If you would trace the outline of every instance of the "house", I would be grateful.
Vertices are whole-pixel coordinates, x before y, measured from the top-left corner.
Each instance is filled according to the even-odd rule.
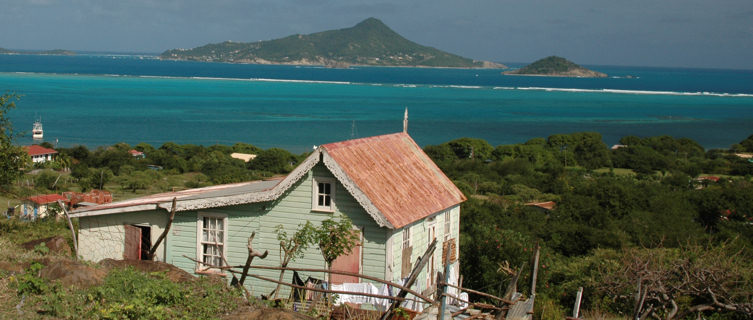
[[[58,153],[57,151],[37,145],[32,145],[30,146],[24,146],[24,147],[31,158],[33,163],[41,163],[49,161],[53,161]]]
[[[236,153],[231,153],[231,158],[242,160],[245,162],[248,162],[256,158],[257,156],[256,154]]]
[[[438,247],[416,282],[418,291],[428,290],[436,283],[436,273],[446,263],[450,264],[452,281],[457,281],[459,273],[458,251],[460,204],[467,199],[429,158],[407,133],[397,133],[321,145],[286,177],[273,180],[246,182],[164,193],[76,210],[72,216],[79,218],[79,253],[86,260],[98,261],[107,258],[121,259],[126,258],[139,259],[139,252],[150,247],[166,227],[172,198],[176,199],[175,219],[165,241],[156,249],[156,259],[170,263],[193,274],[214,273],[229,276],[200,266],[185,257],[220,263],[224,257],[229,265],[243,265],[247,256],[247,238],[255,231],[254,250],[270,251],[265,260],[255,259],[253,265],[280,266],[280,251],[275,228],[281,224],[290,234],[306,221],[318,224],[327,219],[350,218],[361,237],[361,244],[347,256],[338,258],[331,267],[336,270],[351,271],[396,282],[407,277],[413,264],[425,251],[432,239],[438,239]],[[291,267],[326,268],[318,248],[310,248],[302,257],[291,263]],[[255,295],[272,292],[276,284],[254,279],[246,283]],[[331,283],[349,283],[362,281],[357,278],[333,276]],[[277,279],[279,271],[253,270],[256,275]],[[326,278],[324,274],[301,273],[302,277]],[[444,261],[445,249],[451,252],[450,261]],[[286,273],[287,280],[293,273]]]
[[[56,203],[59,199],[64,202],[68,199],[58,194],[47,194],[45,195],[32,196],[22,200],[21,209],[21,213],[23,218],[32,219],[32,220],[46,217],[49,213],[49,206]]]
[[[131,156],[135,158],[143,159],[147,157],[146,156],[144,152],[133,149],[132,149],[128,151]]]

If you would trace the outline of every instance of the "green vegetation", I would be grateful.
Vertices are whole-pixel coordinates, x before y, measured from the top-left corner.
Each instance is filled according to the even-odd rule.
[[[482,62],[476,61],[417,44],[404,38],[392,30],[379,20],[374,18],[369,18],[350,28],[320,32],[306,35],[293,35],[278,39],[251,43],[227,42],[206,45],[189,50],[179,49],[168,50],[160,56],[164,59],[256,63],[309,64],[315,64],[339,67],[351,65],[411,66],[448,67],[480,67],[487,66]]]
[[[15,108],[15,102],[20,96],[10,93],[0,94],[0,191],[7,190],[10,184],[17,179],[21,172],[20,168],[27,166],[30,159],[27,162],[26,152],[20,147],[13,144],[17,134],[15,132],[9,118],[8,112]]]
[[[505,74],[532,75],[563,76],[586,77],[605,77],[608,75],[586,69],[566,59],[555,56],[551,56],[536,61],[533,63],[519,69],[505,72]]]
[[[650,310],[658,318],[667,319],[676,303],[675,319],[696,318],[698,309],[709,309],[701,313],[716,319],[740,319],[751,316],[753,263],[753,164],[725,150],[705,150],[693,140],[666,136],[644,138],[626,137],[621,140],[623,147],[610,151],[596,133],[576,133],[533,139],[523,144],[492,147],[482,140],[465,138],[425,148],[426,152],[470,199],[461,208],[461,272],[468,287],[502,296],[511,275],[508,271],[528,262],[536,242],[543,248],[537,291],[537,306],[546,306],[548,316],[571,310],[577,288],[584,286],[584,310],[621,317],[632,315],[636,285],[640,280],[647,293],[643,312]],[[555,210],[546,211],[526,206],[527,201],[556,201]],[[695,179],[703,173],[720,177],[719,181]],[[530,278],[519,281],[524,293],[530,282]],[[686,270],[692,279],[685,279],[679,270]],[[713,276],[720,281],[700,281]]]
[[[426,152],[468,197],[461,210],[460,260],[465,286],[501,296],[514,270],[527,263],[537,243],[542,249],[537,295],[537,317],[561,318],[571,309],[578,286],[586,288],[582,308],[595,317],[632,317],[636,309],[654,318],[692,319],[700,316],[715,319],[743,319],[753,317],[753,179],[753,163],[735,154],[753,151],[753,135],[726,150],[706,150],[690,139],[665,136],[643,138],[631,136],[620,139],[621,147],[609,150],[598,133],[584,132],[532,139],[522,144],[493,146],[481,139],[463,138],[424,148]],[[142,143],[132,147],[123,143],[90,151],[85,147],[59,148],[60,156],[55,162],[36,165],[37,172],[11,175],[2,195],[8,199],[29,194],[100,188],[116,191],[116,200],[143,194],[264,178],[287,173],[306,157],[275,148],[264,150],[248,144],[202,146],[167,143],[157,148]],[[192,316],[213,317],[239,294],[211,283],[174,286],[158,275],[142,275],[127,270],[110,276],[115,280],[81,291],[38,278],[39,266],[32,263],[51,251],[44,245],[25,252],[14,246],[22,241],[60,235],[71,241],[66,225],[53,219],[30,222],[0,219],[0,233],[0,279],[0,310],[13,310],[23,296],[29,299],[24,310],[39,310],[48,317],[123,318],[167,318]],[[326,235],[344,233],[350,227],[333,225],[302,236],[302,241],[326,247]],[[556,207],[551,212],[525,205],[535,201],[556,201]],[[31,271],[20,276],[6,277],[8,263]],[[252,153],[258,156],[248,163],[230,157],[231,152]],[[637,309],[632,301],[640,282],[644,304]],[[524,277],[518,284],[525,293],[531,280]],[[144,158],[132,156],[128,151],[132,148],[146,153]],[[116,286],[122,284],[138,284],[139,291]],[[5,137],[13,137],[12,128],[4,125]],[[293,244],[295,236],[279,235]],[[13,104],[2,100],[4,112]],[[335,257],[342,247],[333,247]],[[14,295],[2,294],[9,289]]]

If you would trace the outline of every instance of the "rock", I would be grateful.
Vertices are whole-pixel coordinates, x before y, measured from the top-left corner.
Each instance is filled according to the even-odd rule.
[[[50,253],[53,253],[66,256],[72,256],[72,251],[66,240],[61,236],[56,236],[47,238],[30,241],[22,244],[21,247],[27,250],[32,250],[41,243],[45,243],[45,246],[50,249]]]
[[[40,272],[40,276],[49,280],[57,280],[66,286],[76,286],[82,288],[87,288],[101,284],[107,274],[107,270],[102,268],[98,268],[79,262],[67,260],[60,260],[56,261],[49,261],[45,267]]]

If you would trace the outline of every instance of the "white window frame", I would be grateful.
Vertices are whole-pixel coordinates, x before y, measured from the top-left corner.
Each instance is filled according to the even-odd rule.
[[[331,213],[335,211],[336,195],[336,186],[337,188],[336,180],[332,178],[318,177],[314,177],[312,180],[312,211],[322,212],[326,212]],[[318,191],[318,187],[319,183],[323,183],[330,184],[330,191],[329,195],[330,199],[330,206],[322,205],[318,205],[318,200],[320,195]]]
[[[445,212],[444,217],[444,241],[446,241],[450,240],[452,234],[451,215],[452,217],[451,210],[450,212],[449,210]]]
[[[401,249],[403,250],[411,246],[411,236],[410,227],[408,226],[403,229],[402,238],[402,245]]]
[[[223,228],[222,243],[222,254],[227,260],[227,249],[228,227],[228,220],[226,214],[216,213],[199,212],[197,215],[196,251],[196,259],[203,262],[204,261],[203,246],[205,244],[213,245],[213,243],[205,242],[203,240],[204,218],[220,219]],[[221,273],[221,270],[214,268],[210,268],[198,263],[197,262],[196,271],[200,273]],[[222,261],[220,265],[225,265]]]

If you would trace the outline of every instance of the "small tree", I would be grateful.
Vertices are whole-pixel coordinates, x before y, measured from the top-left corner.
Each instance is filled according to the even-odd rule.
[[[342,217],[339,221],[328,219],[322,222],[322,225],[316,229],[316,239],[320,248],[323,257],[327,265],[327,269],[331,271],[331,263],[340,256],[349,254],[355,246],[359,244],[360,236],[353,228],[351,220],[346,217]]]
[[[281,267],[283,268],[287,267],[289,263],[303,256],[306,249],[317,240],[317,230],[311,223],[307,221],[306,224],[300,225],[300,223],[297,232],[290,237],[282,225],[276,226],[277,238],[280,243],[280,248],[282,253],[280,257],[281,261]],[[277,299],[281,285],[279,282],[275,290],[275,297]],[[282,282],[285,270],[280,271],[279,281]]]
[[[30,160],[27,156],[25,151],[20,147],[12,144],[15,139],[17,134],[13,130],[12,124],[8,116],[8,112],[15,107],[15,101],[20,97],[12,93],[6,93],[0,96],[0,188],[5,188],[15,181],[21,174],[21,168],[29,164]]]

